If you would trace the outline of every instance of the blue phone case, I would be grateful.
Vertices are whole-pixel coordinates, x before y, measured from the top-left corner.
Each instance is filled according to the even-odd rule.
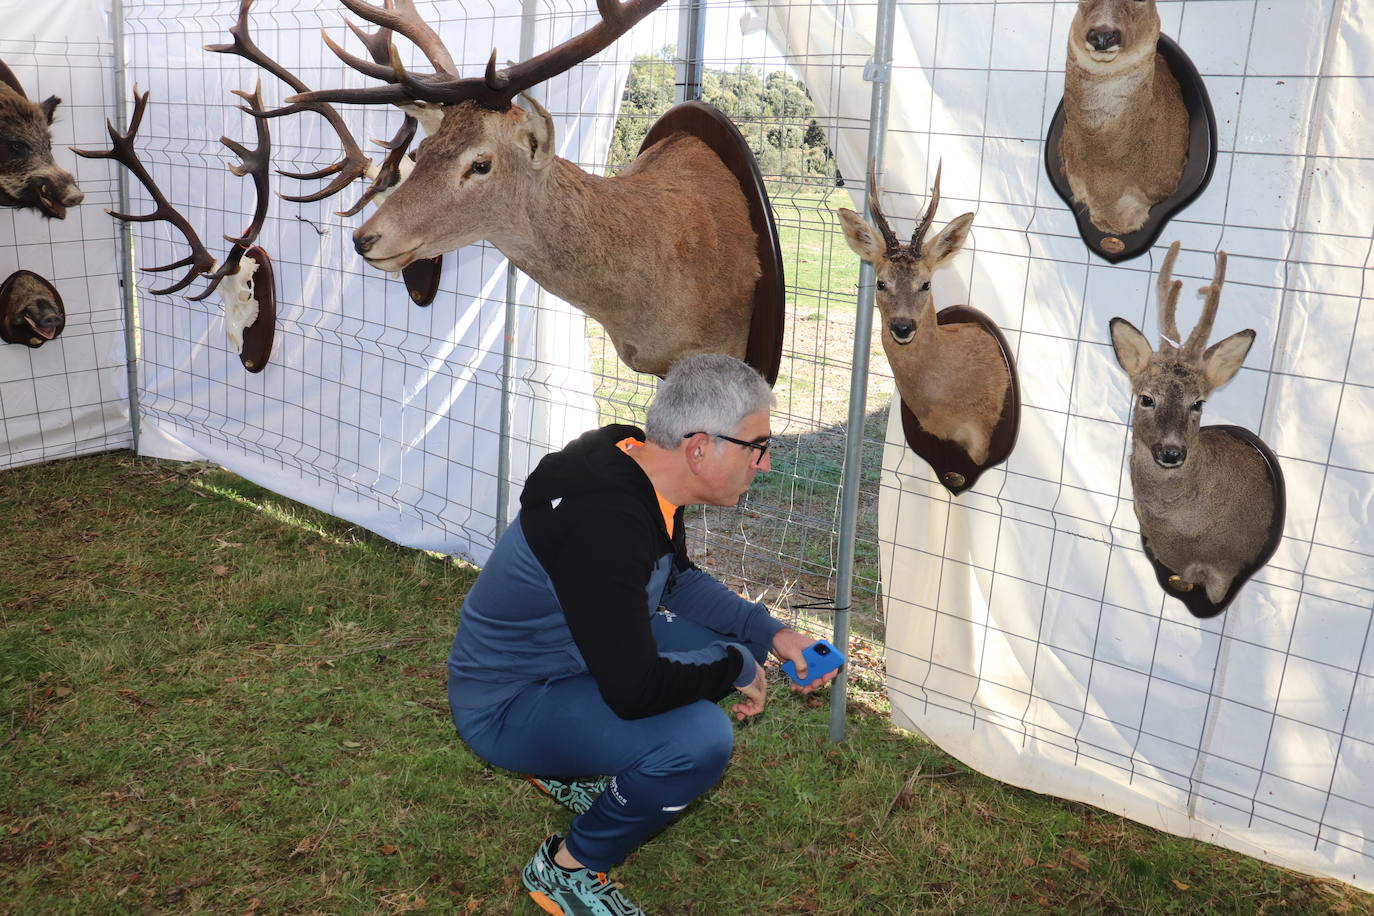
[[[817,679],[845,664],[845,657],[826,640],[821,639],[802,651],[807,663],[808,677],[806,681],[798,680],[794,664],[790,659],[781,665],[782,670],[795,682],[802,686],[807,686]]]

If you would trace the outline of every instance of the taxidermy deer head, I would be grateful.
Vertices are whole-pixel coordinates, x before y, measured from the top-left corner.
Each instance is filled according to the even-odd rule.
[[[1122,317],[1110,321],[1111,338],[1117,361],[1128,375],[1134,397],[1130,465],[1135,510],[1143,539],[1156,559],[1178,575],[1185,586],[1200,585],[1214,604],[1223,600],[1236,574],[1253,566],[1267,542],[1275,509],[1274,487],[1266,464],[1257,449],[1221,428],[1200,426],[1205,399],[1238,372],[1256,336],[1253,330],[1242,330],[1208,347],[1226,271],[1227,255],[1219,251],[1213,281],[1199,291],[1205,296],[1202,316],[1186,340],[1181,341],[1174,314],[1182,283],[1171,278],[1180,243],[1172,243],[1158,277],[1160,348],[1155,352],[1143,334]]]
[[[601,51],[661,4],[663,0],[597,0],[602,20],[588,31],[529,60],[497,71],[494,50],[482,77],[460,78],[450,53],[410,0],[388,0],[381,7],[358,0],[341,0],[349,10],[381,28],[373,34],[349,24],[368,49],[370,59],[357,58],[330,41],[329,46],[346,64],[386,84],[363,88],[307,92],[302,85],[271,117],[302,110],[331,111],[330,102],[442,105],[442,118],[434,132],[419,145],[413,171],[354,233],[355,249],[371,264],[389,272],[485,238],[545,288],[600,321],[624,362],[640,372],[663,374],[677,358],[700,351],[745,356],[755,282],[760,271],[747,203],[733,175],[702,141],[676,133],[647,150],[615,178],[596,177],[555,155],[555,127],[549,112],[525,94],[526,108],[514,103],[517,95]],[[435,73],[418,75],[405,70],[389,40],[395,31],[422,49]],[[232,46],[220,46],[284,73],[246,41],[245,0]],[[343,187],[346,170],[333,184]]]
[[[925,241],[939,202],[940,171],[938,167],[930,204],[908,243],[900,242],[881,211],[876,180],[871,170],[869,205],[877,226],[876,230],[849,209],[838,210],[847,243],[861,258],[874,266],[876,281],[875,301],[882,317],[881,339],[903,401],[930,434],[957,443],[977,465],[987,458],[992,433],[1002,413],[1010,378],[999,342],[977,323],[938,324],[931,288],[931,276],[963,248],[975,216],[969,212],[954,219],[929,242]]]
[[[1146,222],[1150,209],[1176,190],[1188,155],[1189,119],[1177,81],[1156,49],[1161,24],[1155,0],[1080,0],[1070,27],[1064,96],[1065,121],[1059,148],[1063,173],[1077,202],[1088,207],[1091,222],[1102,231],[1122,235],[1138,230]]]
[[[72,176],[53,161],[50,130],[55,111],[61,100],[54,95],[37,104],[28,100],[18,80],[5,64],[0,61],[0,206],[37,209],[46,217],[65,218],[68,208],[79,205],[85,199]]]

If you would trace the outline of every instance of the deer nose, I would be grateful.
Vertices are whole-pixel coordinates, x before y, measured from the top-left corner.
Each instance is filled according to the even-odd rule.
[[[894,320],[889,323],[889,329],[892,336],[895,341],[900,344],[906,344],[910,342],[914,336],[914,322],[906,320]]]
[[[379,233],[360,234],[356,231],[354,234],[354,246],[357,253],[365,256],[379,237]]]
[[[1119,46],[1121,39],[1121,31],[1114,29],[1091,29],[1087,32],[1086,39],[1093,50],[1100,51],[1106,51]]]
[[[1187,455],[1187,449],[1183,446],[1161,445],[1154,448],[1154,458],[1157,464],[1165,468],[1177,468],[1183,464]]]

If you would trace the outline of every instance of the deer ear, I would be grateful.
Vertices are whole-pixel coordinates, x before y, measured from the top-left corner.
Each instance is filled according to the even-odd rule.
[[[53,124],[55,110],[62,100],[55,96],[51,96],[38,105],[44,114],[49,125]]]
[[[530,105],[533,114],[528,115],[519,128],[519,137],[529,148],[532,166],[536,169],[542,169],[552,161],[555,136],[555,129],[552,117],[546,109],[530,95],[522,92],[520,97]]]
[[[1206,350],[1203,356],[1203,368],[1206,381],[1214,388],[1219,387],[1229,381],[1241,367],[1255,339],[1255,330],[1248,329],[1236,333],[1214,344]]]
[[[959,252],[965,243],[971,229],[975,214],[971,212],[955,218],[926,246],[924,257],[928,260],[932,271],[940,266]]]
[[[886,249],[886,244],[871,226],[858,216],[856,212],[847,208],[842,208],[837,211],[846,241],[854,252],[863,260],[875,265],[881,263]]]
[[[1110,336],[1117,361],[1128,376],[1133,377],[1144,369],[1153,353],[1153,349],[1145,336],[1128,321],[1118,316],[1110,320]]]

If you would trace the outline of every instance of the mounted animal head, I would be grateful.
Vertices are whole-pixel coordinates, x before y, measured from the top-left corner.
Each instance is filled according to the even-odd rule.
[[[343,170],[338,179],[312,200],[335,192],[366,170],[366,161],[341,126],[331,103],[388,103],[406,107],[418,102],[444,106],[439,129],[419,145],[413,171],[354,234],[355,248],[375,266],[394,271],[415,260],[441,254],[481,239],[521,231],[522,203],[538,194],[537,183],[553,158],[554,128],[550,115],[526,94],[532,113],[512,103],[524,91],[601,51],[662,4],[663,0],[596,0],[602,21],[585,32],[526,61],[498,71],[494,49],[482,77],[460,78],[452,56],[437,34],[420,16],[412,0],[385,0],[381,7],[359,0],[340,0],[351,12],[382,28],[371,34],[349,23],[368,51],[370,60],[350,54],[326,36],[328,47],[349,66],[386,84],[363,88],[311,91],[254,46],[247,34],[247,12],[253,0],[243,0],[232,44],[213,46],[209,50],[236,53],[270,70],[297,90],[284,107],[263,115],[273,117],[305,110],[317,111],[333,122],[345,145],[346,159],[329,173]],[[400,33],[421,50],[434,69],[433,75],[407,72],[391,42],[392,33]],[[366,196],[344,216],[355,212],[381,189],[376,179]],[[391,160],[405,154],[404,146],[393,140]],[[397,182],[396,174],[386,176],[387,188]],[[293,177],[324,177],[324,172]]]
[[[917,226],[909,243],[900,242],[881,211],[879,200],[880,194],[872,169],[869,175],[869,206],[877,225],[876,229],[865,222],[852,210],[843,207],[838,211],[847,243],[862,259],[873,265],[875,272],[875,300],[891,340],[898,345],[909,345],[928,321],[932,327],[936,321],[931,288],[931,276],[962,249],[974,221],[974,212],[966,213],[954,219],[926,245],[925,240],[938,205],[941,168],[937,165],[937,173],[929,206]]]
[[[1152,56],[1159,38],[1160,20],[1155,0],[1080,0],[1069,31],[1070,55],[1086,66],[1113,64],[1119,66],[1126,59],[1134,59],[1146,55]]]
[[[19,270],[6,279],[0,287],[0,338],[9,343],[22,343],[35,349],[60,335],[65,327],[65,311],[61,297],[55,287],[42,276],[27,270]]]
[[[1213,391],[1230,380],[1240,368],[1255,338],[1254,330],[1242,330],[1208,347],[1207,342],[1213,326],[1226,273],[1227,253],[1218,251],[1214,276],[1211,283],[1199,290],[1205,297],[1202,314],[1187,340],[1181,343],[1175,316],[1181,281],[1172,280],[1172,270],[1180,247],[1177,241],[1171,245],[1160,270],[1157,287],[1160,335],[1160,350],[1154,351],[1143,334],[1124,318],[1116,317],[1109,322],[1115,357],[1129,378],[1135,399],[1131,423],[1136,448],[1147,448],[1156,465],[1167,471],[1185,468],[1190,449],[1197,442],[1203,405]]]
[[[40,103],[34,103],[26,97],[20,84],[8,67],[0,62],[0,206],[36,209],[46,217],[65,218],[68,208],[79,205],[84,198],[73,176],[58,166],[53,159],[50,129],[60,99],[53,95]]]

